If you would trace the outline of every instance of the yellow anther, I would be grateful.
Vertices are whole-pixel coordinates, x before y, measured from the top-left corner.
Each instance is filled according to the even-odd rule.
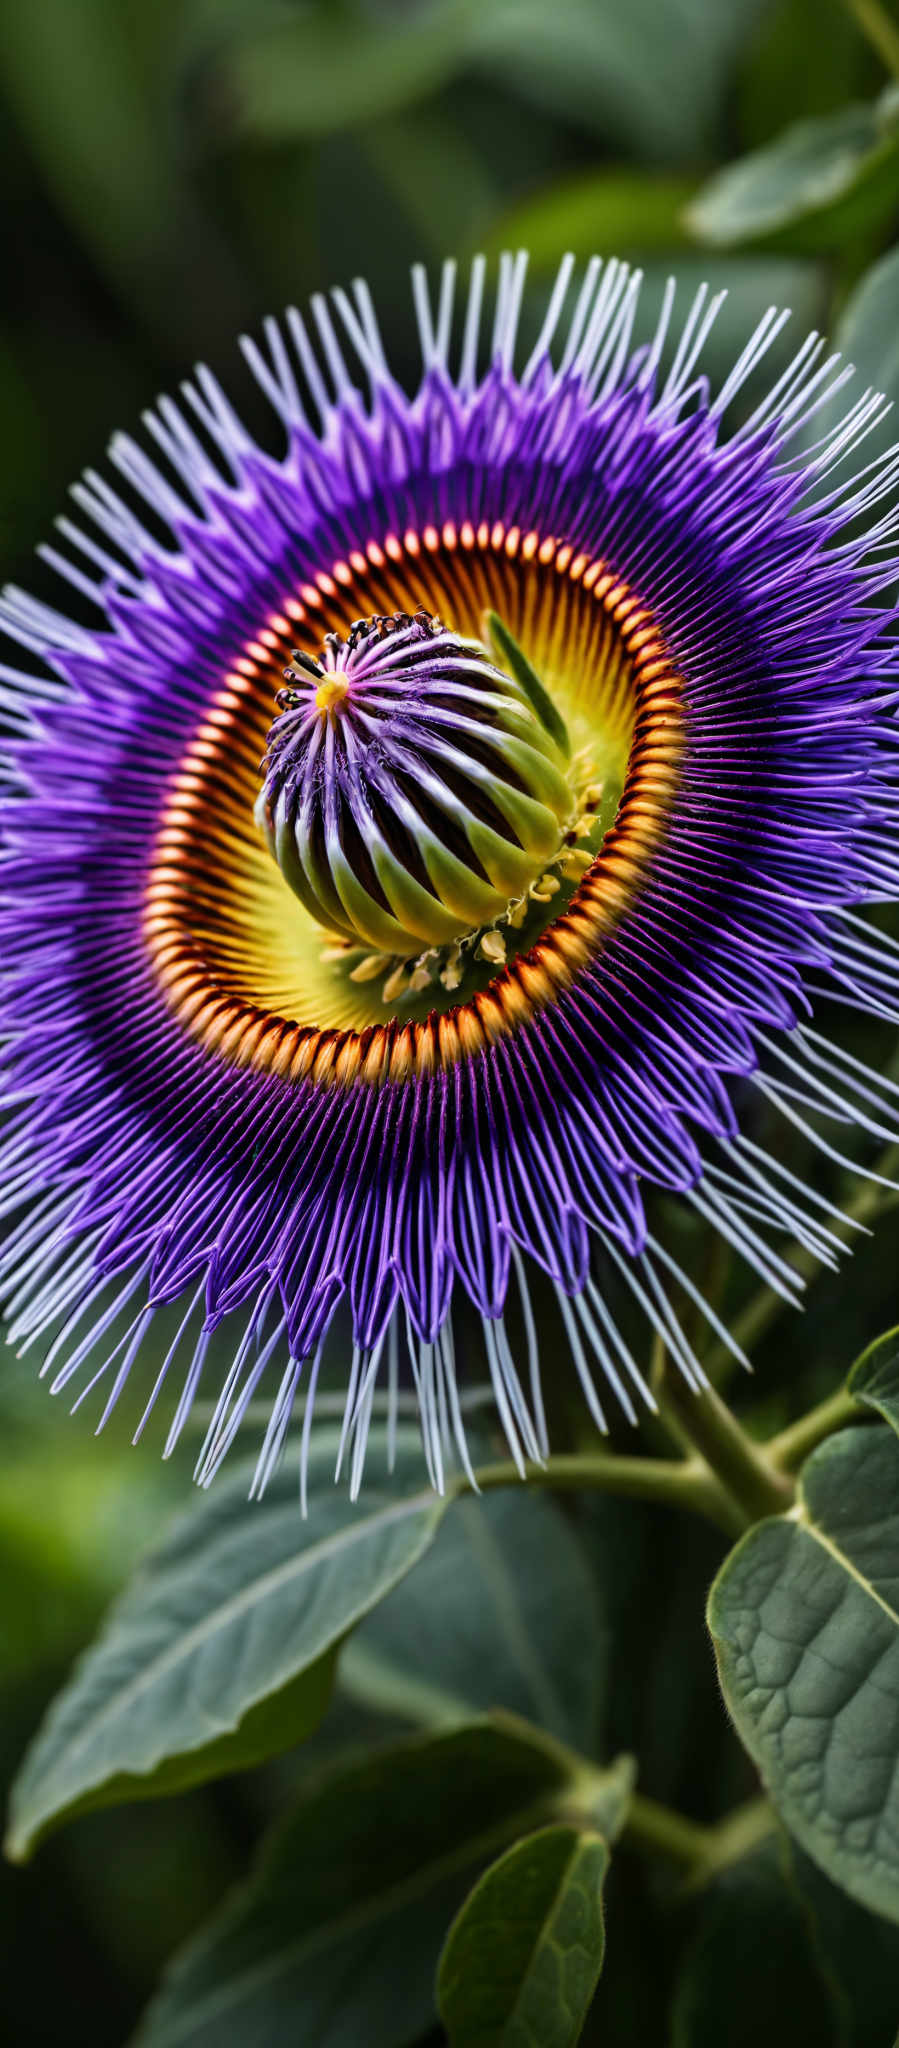
[[[349,688],[349,679],[344,671],[338,670],[331,674],[328,674],[316,690],[314,700],[316,709],[324,713],[329,713],[336,709],[347,695]]]
[[[558,859],[558,864],[566,875],[581,875],[592,865],[594,856],[585,850],[577,848],[565,848]]]
[[[349,971],[349,979],[355,983],[364,983],[372,980],[384,973],[389,964],[389,957],[382,953],[372,953],[365,957]]]
[[[445,966],[439,973],[438,978],[447,991],[452,992],[459,988],[463,975],[461,949],[457,943],[453,947]]]
[[[387,1003],[395,1001],[405,992],[407,975],[407,961],[401,961],[385,979],[382,989],[382,1002]]]

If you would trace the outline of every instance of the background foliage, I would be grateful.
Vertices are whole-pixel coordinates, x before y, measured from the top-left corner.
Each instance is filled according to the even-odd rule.
[[[782,1522],[751,1531],[717,1585],[711,1614],[742,1749],[724,1718],[702,1604],[729,1545],[719,1529],[629,1500],[501,1493],[440,1508],[401,1463],[389,1518],[377,1476],[353,1522],[329,1492],[324,1442],[301,1551],[288,1490],[247,1523],[239,1471],[197,1507],[188,1501],[189,1444],[172,1468],[127,1449],[127,1414],[97,1443],[33,1385],[34,1360],[8,1357],[0,1395],[0,1752],[6,1777],[141,1552],[155,1552],[54,1710],[16,1784],[10,1840],[17,1855],[49,1832],[35,1862],[0,1876],[0,1995],[10,2040],[40,2048],[66,2040],[106,2044],[309,2040],[333,2048],[439,2041],[434,1970],[451,1918],[487,1860],[497,1858],[445,1950],[437,1994],[449,2038],[560,2044],[576,2038],[707,2048],[789,2039],[792,2048],[890,2048],[899,2015],[899,1868],[877,1869],[851,1836],[829,1863],[795,1786],[781,1808],[792,1836],[764,1826],[716,1854],[647,1856],[622,1822],[636,1756],[641,1794],[687,1813],[702,1831],[755,1792],[770,1742],[746,1685],[747,1619],[767,1571],[803,1610],[806,1530]],[[3,307],[0,325],[0,547],[6,572],[40,587],[46,572],[32,558],[77,471],[201,354],[254,415],[232,337],[284,303],[362,272],[373,285],[391,359],[409,383],[417,375],[406,282],[409,261],[528,245],[536,285],[566,250],[620,254],[645,268],[647,325],[668,275],[731,289],[706,360],[719,376],[768,302],[794,307],[782,357],[811,324],[828,326],[871,382],[899,394],[899,23],[863,0],[289,0],[0,0]],[[898,1216],[887,1198],[848,1270],[815,1280],[802,1323],[755,1303],[755,1379],[730,1390],[752,1430],[778,1430],[839,1385],[852,1358],[895,1317]],[[881,1417],[822,1446],[802,1481],[833,1550],[882,1589],[884,1668],[896,1673],[896,1401],[890,1363],[856,1386]],[[747,1314],[745,1282],[720,1262],[702,1274],[725,1313]],[[296,1579],[293,1635],[264,1590],[282,1568]],[[229,1625],[206,1626],[239,1596],[253,1653]],[[883,1036],[854,1029],[848,1042],[881,1063],[891,1055]],[[702,1268],[707,1250],[675,1215],[681,1255]],[[164,1962],[199,1930],[142,2020]],[[484,1926],[506,1972],[483,1967]],[[764,1669],[765,1615],[749,1631]],[[251,1888],[224,1899],[260,1853]]]

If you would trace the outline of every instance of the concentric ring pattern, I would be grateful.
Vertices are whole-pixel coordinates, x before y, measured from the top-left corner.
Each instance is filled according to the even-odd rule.
[[[372,542],[321,572],[267,621],[238,657],[181,759],[164,809],[146,892],[145,934],[160,979],[175,1009],[198,1037],[233,1059],[288,1075],[379,1080],[391,1074],[391,1046],[401,1041],[395,1078],[454,1061],[459,1049],[483,1046],[548,999],[601,944],[663,825],[682,745],[681,687],[649,616],[626,586],[598,561],[497,522],[476,530],[467,522]],[[499,605],[539,670],[564,705],[595,776],[607,762],[629,775],[615,830],[562,918],[553,919],[540,945],[464,1006],[466,1016],[427,1020],[431,1002],[420,1000],[410,1033],[409,1002],[387,1018],[379,989],[356,988],[322,959],[324,935],[290,895],[253,827],[253,808],[274,700],[296,639],[312,645],[359,614],[423,605],[441,605],[441,615],[460,633],[476,635],[484,610]]]
[[[230,1360],[197,1470],[215,1471],[255,1394],[270,1402],[257,1482],[279,1456],[298,1394],[307,1442],[323,1348],[339,1304],[352,1327],[343,1446],[357,1487],[374,1399],[410,1380],[418,1392],[425,1454],[437,1485],[448,1454],[466,1458],[454,1333],[462,1300],[477,1313],[498,1414],[517,1459],[546,1452],[541,1376],[569,1358],[600,1427],[607,1389],[628,1414],[646,1390],[630,1329],[638,1309],[694,1384],[701,1371],[671,1301],[697,1289],[647,1227],[647,1191],[678,1193],[787,1294],[798,1284],[775,1247],[785,1227],[827,1258],[826,1202],[759,1149],[745,1105],[762,1097],[834,1155],[822,1116],[887,1129],[890,1091],[814,1032],[808,1016],[821,993],[892,1019],[897,951],[864,921],[864,905],[896,894],[896,621],[881,597],[896,571],[892,457],[851,478],[849,453],[879,412],[868,393],[816,445],[813,415],[843,380],[813,336],[749,417],[740,394],[778,328],[767,314],[716,398],[700,364],[714,307],[700,293],[675,331],[671,292],[649,341],[634,344],[639,283],[619,264],[562,265],[530,358],[516,360],[524,262],[503,259],[490,323],[480,262],[455,313],[453,268],[445,269],[435,309],[416,283],[423,380],[411,398],[392,379],[365,287],[313,303],[311,330],[293,311],[246,354],[284,433],[280,455],[261,452],[208,372],[147,418],[147,439],[113,441],[114,484],[93,472],[74,492],[83,517],[46,556],[77,591],[78,619],[10,590],[1,621],[29,658],[1,672],[9,735],[4,825],[0,1014],[6,1041],[2,1282],[14,1341],[42,1346],[54,1384],[94,1388],[106,1414],[142,1355],[153,1354],[146,1410],[164,1404],[173,1441],[208,1374],[212,1332]],[[568,729],[581,784],[622,791],[604,836],[456,979],[355,970],[288,886],[253,816],[283,669],[361,620],[419,610],[473,640],[492,611],[519,643]],[[540,1270],[559,1329],[540,1359],[531,1297]]]

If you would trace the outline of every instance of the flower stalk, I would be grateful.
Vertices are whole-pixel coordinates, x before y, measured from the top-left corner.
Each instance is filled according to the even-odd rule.
[[[632,1795],[622,1833],[623,1843],[653,1857],[659,1856],[678,1868],[691,1889],[702,1887],[763,1842],[777,1826],[776,1817],[767,1797],[759,1796],[735,1808],[714,1825],[704,1825],[659,1802],[639,1793]]]
[[[845,1389],[841,1388],[770,1439],[766,1446],[767,1457],[782,1473],[790,1473],[796,1470],[813,1450],[830,1435],[844,1426],[866,1420],[865,1412]]]
[[[855,20],[861,32],[893,75],[899,79],[899,30],[879,0],[845,0],[848,10]]]
[[[486,1492],[521,1483],[523,1477],[531,1485],[563,1491],[604,1491],[623,1498],[635,1498],[696,1512],[730,1536],[741,1534],[747,1517],[701,1458],[674,1459],[621,1455],[609,1451],[553,1455],[542,1464],[527,1463],[522,1472],[510,1459],[478,1467],[473,1473],[478,1491]],[[459,1479],[459,1490],[465,1490],[469,1482]]]
[[[661,1413],[692,1446],[713,1473],[744,1527],[759,1519],[787,1511],[795,1498],[792,1480],[749,1435],[712,1387],[695,1393],[677,1373],[666,1367],[660,1392]]]

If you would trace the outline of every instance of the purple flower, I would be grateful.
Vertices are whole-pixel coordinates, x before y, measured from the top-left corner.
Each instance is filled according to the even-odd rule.
[[[838,1157],[807,1116],[822,1112],[879,1131],[889,1089],[805,1022],[818,995],[894,1019],[897,950],[857,913],[896,893],[895,617],[877,598],[895,575],[895,513],[871,513],[899,472],[895,453],[846,478],[850,454],[882,409],[868,393],[816,443],[810,419],[844,382],[812,336],[750,417],[726,438],[724,416],[782,324],[768,313],[715,399],[697,365],[717,304],[699,295],[670,344],[671,290],[649,347],[631,344],[638,278],[592,261],[578,287],[565,259],[531,356],[515,368],[524,259],[502,260],[492,326],[485,325],[481,261],[454,323],[454,266],[445,267],[435,310],[414,277],[424,376],[411,401],[390,377],[367,289],[312,301],[315,342],[295,310],[245,354],[285,430],[280,459],[260,451],[207,371],[145,421],[156,455],[126,436],[111,445],[119,486],[92,472],[73,492],[86,523],[59,522],[69,552],[42,551],[79,594],[81,624],[12,589],[1,606],[4,629],[40,660],[34,673],[0,669],[9,726],[0,1007],[6,1040],[2,1280],[15,1342],[45,1341],[55,1389],[81,1374],[112,1406],[155,1321],[168,1342],[146,1409],[174,1382],[172,1444],[202,1383],[210,1334],[222,1326],[232,1359],[197,1467],[210,1478],[255,1394],[271,1404],[256,1484],[279,1455],[298,1392],[306,1446],[323,1346],[339,1303],[353,1326],[343,1445],[357,1487],[376,1386],[414,1376],[429,1467],[439,1485],[447,1446],[466,1457],[452,1332],[475,1310],[498,1412],[517,1460],[547,1451],[540,1378],[575,1369],[596,1422],[649,1396],[627,1332],[638,1309],[694,1385],[702,1371],[669,1302],[673,1281],[701,1300],[647,1224],[647,1190],[681,1194],[772,1284],[791,1295],[799,1282],[770,1240],[786,1228],[827,1259],[826,1202],[749,1136],[753,1089]],[[534,1284],[557,1325],[538,1346]]]

